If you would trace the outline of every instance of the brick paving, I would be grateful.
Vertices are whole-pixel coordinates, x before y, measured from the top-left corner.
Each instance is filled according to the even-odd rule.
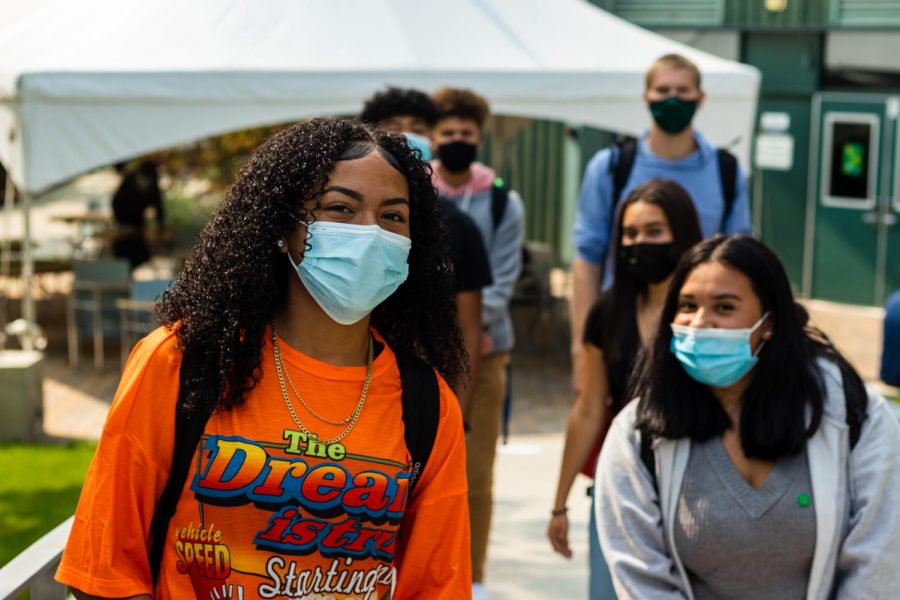
[[[65,357],[58,355],[47,355],[43,366],[44,374],[44,433],[51,437],[94,440],[98,439],[120,377],[117,357],[110,357],[110,362],[116,366],[100,372],[94,371],[88,364],[76,369],[69,368]]]

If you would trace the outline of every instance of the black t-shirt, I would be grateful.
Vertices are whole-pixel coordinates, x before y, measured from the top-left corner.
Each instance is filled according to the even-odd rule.
[[[493,282],[489,262],[483,241],[479,231],[473,220],[459,209],[452,201],[441,198],[439,202],[444,218],[444,222],[450,247],[450,259],[455,278],[455,290],[459,292],[480,290]]]
[[[142,229],[144,225],[144,212],[147,207],[155,207],[158,224],[161,228],[164,224],[162,199],[156,171],[140,169],[128,173],[124,176],[112,199],[112,208],[116,222],[120,225]]]
[[[629,380],[641,347],[640,337],[638,331],[635,311],[630,312],[623,337],[615,343],[615,347],[606,347],[604,343],[604,330],[612,320],[612,299],[610,293],[603,293],[593,307],[587,318],[584,333],[584,342],[590,343],[603,351],[606,363],[613,413],[617,414],[631,399],[627,397]]]

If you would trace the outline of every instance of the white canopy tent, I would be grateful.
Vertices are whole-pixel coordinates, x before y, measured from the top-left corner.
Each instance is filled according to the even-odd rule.
[[[645,70],[655,57],[679,51],[700,65],[708,98],[696,123],[717,144],[730,146],[747,168],[760,77],[756,69],[703,53],[625,22],[581,0],[190,0],[43,0],[28,12],[20,8],[0,31],[0,159],[19,190],[32,195],[90,169],[157,150],[235,130],[318,115],[355,113],[370,94],[389,84],[430,90],[443,85],[467,86],[487,96],[497,114],[560,120],[637,135],[649,124],[646,109],[640,101]]]

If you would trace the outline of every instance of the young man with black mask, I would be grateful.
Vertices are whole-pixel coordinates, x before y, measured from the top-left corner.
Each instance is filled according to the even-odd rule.
[[[478,228],[472,220],[448,200],[441,200],[440,204],[450,247],[450,260],[455,274],[457,319],[468,356],[468,375],[460,378],[460,382],[454,389],[465,416],[470,402],[479,365],[482,329],[482,289],[492,283],[490,267]],[[423,160],[430,160],[431,132],[438,115],[437,107],[429,95],[418,90],[391,87],[377,93],[365,102],[359,119],[380,129],[405,135],[409,145],[421,151]]]
[[[573,231],[575,257],[573,261],[573,295],[571,309],[572,353],[573,361],[572,382],[577,392],[580,388],[581,354],[584,325],[587,313],[598,297],[600,291],[611,283],[608,255],[617,202],[637,186],[652,179],[671,179],[683,186],[693,199],[705,238],[716,233],[751,233],[751,226],[748,195],[743,174],[732,155],[717,149],[692,127],[693,116],[705,100],[699,68],[682,55],[670,54],[658,59],[647,71],[643,98],[653,119],[649,131],[635,141],[612,146],[598,152],[586,166]]]
[[[500,426],[510,352],[513,345],[513,331],[509,311],[509,302],[520,271],[524,228],[524,208],[518,193],[503,187],[493,170],[475,160],[483,139],[483,128],[489,114],[489,106],[485,99],[469,90],[444,87],[431,95],[440,113],[433,129],[434,183],[441,197],[453,202],[474,220],[479,229],[490,261],[493,283],[483,290],[483,313],[484,329],[481,361],[472,401],[463,418],[470,428],[467,440],[467,469],[472,548],[473,599],[488,598],[483,583],[492,508],[492,478],[496,444]]]

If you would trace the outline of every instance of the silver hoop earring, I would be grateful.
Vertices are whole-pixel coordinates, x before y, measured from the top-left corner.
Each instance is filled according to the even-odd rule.
[[[285,244],[284,240],[278,239],[275,244],[278,249],[279,249],[283,248]]]

